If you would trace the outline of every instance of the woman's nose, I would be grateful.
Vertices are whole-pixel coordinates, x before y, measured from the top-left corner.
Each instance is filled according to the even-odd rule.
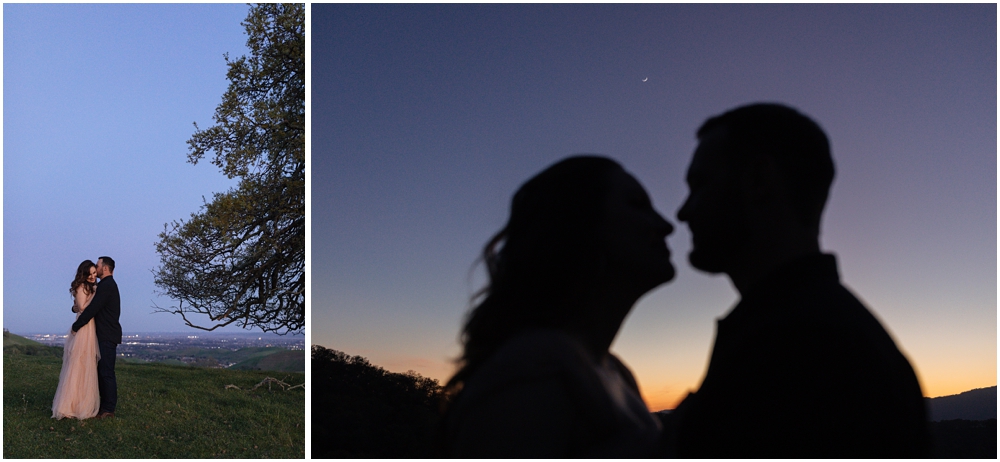
[[[658,218],[658,222],[657,227],[660,232],[665,236],[672,234],[674,230],[674,226],[661,215],[657,214]]]

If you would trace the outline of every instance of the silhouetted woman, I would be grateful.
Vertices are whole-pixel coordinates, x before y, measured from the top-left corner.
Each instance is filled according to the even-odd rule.
[[[665,238],[674,228],[654,210],[645,189],[615,161],[597,156],[574,156],[554,164],[525,183],[513,197],[509,222],[484,246],[483,257],[489,276],[489,284],[477,295],[462,334],[464,349],[457,372],[444,387],[455,397],[445,413],[444,442],[450,457],[655,457],[661,426],[644,405],[631,372],[608,350],[627,314],[642,295],[675,276]]]

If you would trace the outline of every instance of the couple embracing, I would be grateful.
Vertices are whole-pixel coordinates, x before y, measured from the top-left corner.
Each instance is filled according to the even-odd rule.
[[[113,276],[115,263],[109,256],[99,257],[96,265],[89,259],[80,264],[69,291],[75,299],[72,310],[77,316],[65,343],[63,361],[59,381],[53,402],[53,418],[60,419],[67,417],[79,419],[114,417],[117,400],[117,386],[115,372],[116,347],[121,343],[122,331],[119,321],[120,313],[120,294]]]
[[[508,224],[487,242],[483,254],[490,284],[479,293],[462,331],[463,352],[457,372],[444,387],[451,396],[442,427],[444,450],[451,457],[636,457],[731,458],[789,457],[838,458],[874,457],[911,458],[931,455],[922,394],[914,370],[876,318],[840,281],[836,259],[819,248],[820,219],[835,172],[827,138],[816,122],[787,106],[753,103],[708,119],[697,132],[699,143],[687,172],[688,196],[676,217],[690,227],[693,243],[689,261],[697,270],[726,274],[742,298],[718,323],[709,365],[700,387],[665,417],[649,413],[630,370],[608,350],[626,316],[640,297],[676,275],[665,240],[674,227],[655,211],[644,188],[616,162],[599,156],[576,156],[558,162],[527,181],[513,196]]]

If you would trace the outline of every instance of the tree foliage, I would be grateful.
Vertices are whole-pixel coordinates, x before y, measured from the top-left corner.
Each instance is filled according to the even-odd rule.
[[[415,458],[440,457],[439,444],[440,409],[444,396],[437,381],[412,372],[394,373],[372,364],[362,356],[353,356],[313,344],[312,351],[311,385],[314,391],[312,401],[312,444],[313,456],[319,458]]]
[[[239,178],[238,186],[224,193],[217,193],[186,221],[181,220],[165,225],[156,245],[161,265],[152,271],[159,293],[179,302],[173,307],[155,309],[180,315],[189,326],[210,331],[233,323],[246,328],[255,327],[279,333],[301,332],[305,322],[305,75],[304,4],[254,4],[244,22],[250,54],[234,60],[225,55],[230,83],[213,117],[216,124],[202,131],[195,123],[195,133],[189,140],[188,162],[196,164],[207,156],[229,178]],[[191,315],[206,315],[210,322],[204,327]]]

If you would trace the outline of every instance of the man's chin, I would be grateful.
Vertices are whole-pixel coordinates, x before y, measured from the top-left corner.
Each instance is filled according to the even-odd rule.
[[[720,256],[709,254],[703,251],[693,250],[688,254],[688,260],[692,267],[701,271],[713,274],[717,274],[725,272],[725,267],[723,260]]]

